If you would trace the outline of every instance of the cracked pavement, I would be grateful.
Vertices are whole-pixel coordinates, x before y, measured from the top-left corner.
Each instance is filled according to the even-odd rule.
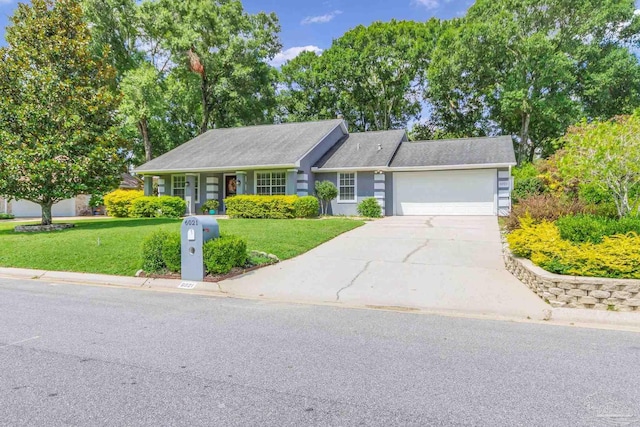
[[[433,311],[540,320],[549,307],[504,268],[499,229],[496,217],[487,216],[455,217],[437,216],[433,217],[389,217],[368,223],[364,226],[344,234],[294,259],[221,282],[220,288],[234,295],[305,302],[335,302],[358,305],[405,307]]]

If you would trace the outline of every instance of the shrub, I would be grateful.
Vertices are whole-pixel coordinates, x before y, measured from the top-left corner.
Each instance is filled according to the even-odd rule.
[[[224,200],[226,208],[226,213],[233,218],[258,218],[281,219],[295,218],[295,201],[299,198],[296,196],[270,196],[248,195],[237,195]]]
[[[89,207],[93,208],[97,208],[103,206],[104,206],[104,197],[101,195],[91,195],[88,205]]]
[[[560,237],[560,233],[556,225],[547,221],[536,223],[529,217],[524,217],[521,222],[521,228],[508,235],[507,239],[514,255],[529,258],[537,265],[553,273],[596,277],[627,278],[640,279],[640,236],[636,233],[632,232],[625,235],[604,236],[601,243],[572,243]]]
[[[104,196],[104,201],[107,212],[107,215],[117,217],[129,217],[130,208],[133,201],[144,196],[143,191],[137,190],[128,190],[118,189]]]
[[[170,271],[178,273],[181,271],[181,236],[179,232],[174,232],[167,235],[161,247],[161,253],[162,259],[167,269]]]
[[[527,178],[515,179],[514,186],[512,193],[512,199],[514,203],[518,203],[521,200],[537,195],[544,193],[545,188],[544,183],[541,178],[535,177],[529,177]]]
[[[319,202],[317,198],[313,196],[305,196],[299,198],[295,200],[294,205],[295,217],[300,218],[313,218],[318,216],[320,207]]]
[[[159,209],[157,213],[156,217],[173,218],[179,218],[185,215],[187,207],[185,200],[179,197],[169,196],[162,196],[157,198],[159,205]]]
[[[160,208],[160,203],[158,197],[150,196],[144,196],[134,200],[131,205],[129,209],[129,216],[136,218],[151,218],[156,217]]]
[[[328,208],[329,203],[338,196],[338,189],[332,182],[324,180],[326,181],[317,181],[315,184],[315,189],[316,195],[321,202],[322,212],[323,216],[327,214]]]
[[[142,243],[142,254],[143,262],[142,269],[145,271],[151,273],[163,271],[167,266],[163,258],[162,249],[166,240],[169,238],[170,232],[163,230],[159,230],[152,233],[145,238]]]
[[[563,216],[573,215],[587,213],[591,213],[590,208],[580,201],[568,199],[549,194],[543,194],[541,195],[533,196],[522,200],[512,208],[510,215],[506,219],[505,226],[507,230],[512,231],[520,227],[520,219],[528,216],[536,223],[544,220],[552,222]]]
[[[0,220],[4,220],[13,219],[16,217],[14,215],[5,213],[0,213]]]
[[[209,212],[213,210],[217,212],[219,208],[219,204],[218,200],[210,199],[204,202],[200,207],[202,214],[209,214]]]
[[[143,196],[133,201],[129,209],[129,216],[140,218],[144,217],[145,218],[178,218],[184,215],[186,208],[186,202],[179,197],[165,196],[158,197],[152,196]]]
[[[382,215],[382,209],[380,205],[376,199],[372,197],[363,200],[358,204],[357,209],[358,214],[365,217],[370,218],[380,218]]]
[[[247,244],[245,240],[237,236],[231,235],[222,235],[220,238],[208,241],[204,245],[204,260],[207,272],[213,274],[225,274],[235,267],[243,267],[247,261]]]
[[[623,235],[632,232],[640,234],[640,218],[634,217],[627,217],[619,219],[615,219],[590,215],[579,215],[575,216],[569,216],[558,219],[556,222],[561,237],[566,240],[576,243],[590,242],[593,243],[602,243],[604,236]]]

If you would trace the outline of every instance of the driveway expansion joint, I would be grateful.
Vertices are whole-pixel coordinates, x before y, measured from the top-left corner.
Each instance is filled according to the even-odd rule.
[[[360,272],[359,271],[353,279],[352,279],[348,285],[340,289],[336,292],[336,302],[339,302],[340,298],[340,293],[345,290],[354,285],[354,284],[359,277],[368,269],[370,265],[373,261],[368,261]]]

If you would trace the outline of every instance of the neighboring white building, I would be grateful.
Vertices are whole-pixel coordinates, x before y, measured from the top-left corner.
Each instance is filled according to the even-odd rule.
[[[42,216],[41,207],[37,204],[24,200],[14,200],[10,201],[0,197],[0,213],[6,213],[11,214],[18,218],[38,218]],[[52,217],[58,217],[75,216],[83,214],[88,207],[89,196],[80,195],[74,198],[65,200],[55,204],[52,208]]]

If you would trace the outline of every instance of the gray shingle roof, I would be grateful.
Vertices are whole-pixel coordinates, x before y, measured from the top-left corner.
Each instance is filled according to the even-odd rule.
[[[451,166],[460,165],[505,164],[516,164],[512,140],[508,135],[498,137],[489,137],[441,140],[410,142],[406,142],[401,145],[391,163],[391,167]]]
[[[353,133],[338,143],[330,150],[316,163],[315,167],[326,169],[351,168],[387,167],[399,145],[405,136],[405,130],[392,130],[385,131]]]
[[[211,130],[163,155],[144,164],[136,169],[136,173],[171,171],[204,170],[230,167],[293,165],[333,130],[342,124],[342,119],[313,122],[254,126]]]

